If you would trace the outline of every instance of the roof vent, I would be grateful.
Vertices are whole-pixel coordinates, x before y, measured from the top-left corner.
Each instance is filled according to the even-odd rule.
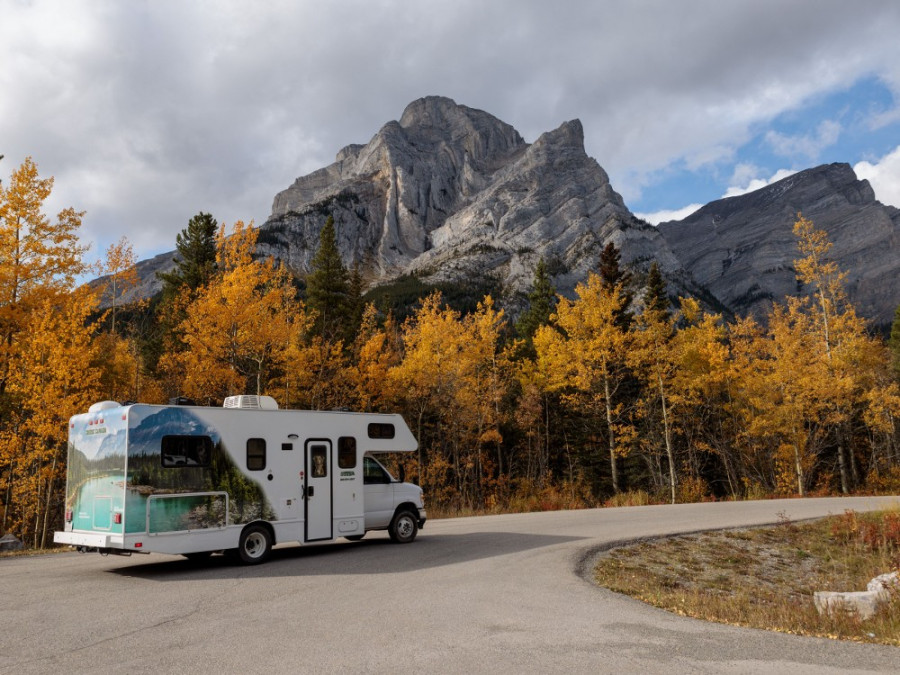
[[[228,397],[224,400],[223,407],[227,408],[237,409],[278,410],[278,405],[275,399],[269,396],[242,395]]]
[[[88,413],[93,413],[101,411],[120,407],[120,403],[115,401],[107,400],[95,403],[89,407]]]

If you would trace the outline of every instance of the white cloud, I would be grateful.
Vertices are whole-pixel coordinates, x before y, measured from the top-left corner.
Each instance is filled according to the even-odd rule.
[[[752,181],[756,179],[761,170],[756,164],[745,162],[736,164],[729,182],[731,186],[748,185]]]
[[[793,170],[781,169],[768,178],[760,178],[756,177],[760,169],[754,165],[746,163],[736,164],[732,177],[732,182],[738,184],[728,187],[722,199],[742,195],[760,189],[798,172]],[[680,209],[664,210],[647,213],[636,213],[635,215],[654,225],[671,220],[681,220],[692,214],[704,205],[700,204],[691,204]],[[898,148],[898,157],[900,157],[900,148]]]
[[[841,123],[831,120],[824,120],[818,126],[814,135],[790,136],[772,130],[766,133],[765,138],[774,153],[780,156],[791,158],[802,158],[807,160],[814,161],[818,158],[823,150],[832,145],[838,140],[841,130]]]
[[[736,168],[735,173],[735,177],[739,176],[745,180],[743,185],[739,184],[728,187],[722,198],[738,196],[760,189],[794,174],[798,172],[795,170],[781,169],[768,178],[750,178],[746,176],[744,171],[740,171]]]
[[[861,161],[854,166],[854,170],[858,178],[868,180],[872,187],[878,200],[891,206],[900,207],[900,145],[896,149],[873,164],[867,161]]]
[[[140,257],[172,249],[176,233],[201,209],[224,221],[266,219],[274,196],[300,175],[329,164],[342,145],[368,141],[383,123],[398,118],[409,101],[435,93],[486,111],[515,126],[528,141],[574,117],[583,120],[587,152],[607,170],[616,189],[630,202],[668,167],[719,167],[778,115],[798,109],[813,98],[846,88],[862,77],[876,77],[900,90],[900,4],[895,0],[849,3],[842,0],[785,3],[781,0],[685,0],[679,3],[602,3],[572,0],[563,5],[529,0],[436,0],[430,4],[399,0],[348,0],[336,4],[273,0],[249,11],[242,1],[125,3],[32,1],[4,3],[0,32],[0,155],[0,176],[7,176],[27,156],[32,156],[45,176],[55,175],[54,210],[67,206],[86,210],[85,235],[100,250],[127,233]],[[833,123],[819,128],[808,140],[773,137],[786,150],[810,153],[840,131]],[[853,45],[852,53],[834,46]]]
[[[674,220],[681,220],[692,214],[704,205],[702,204],[691,204],[680,209],[672,210],[664,210],[648,213],[635,213],[635,216],[644,220],[653,225],[658,225],[659,223]]]

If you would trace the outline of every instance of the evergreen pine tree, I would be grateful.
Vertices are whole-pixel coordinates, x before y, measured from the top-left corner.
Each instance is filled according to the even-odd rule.
[[[657,263],[653,262],[649,270],[646,284],[645,297],[644,295],[645,306],[648,311],[658,312],[667,319],[670,314],[670,305],[665,282],[662,276]]]
[[[344,341],[346,345],[352,344],[358,334],[362,320],[365,307],[365,303],[363,299],[364,283],[358,264],[355,264],[349,274],[348,283],[347,305],[346,318],[344,329]]]
[[[623,330],[628,330],[632,320],[632,315],[628,308],[632,304],[633,295],[629,288],[632,276],[630,272],[621,268],[620,261],[620,250],[610,241],[601,253],[599,264],[599,275],[604,288],[609,289],[620,283],[622,289],[621,293],[623,298],[622,309],[617,312],[616,325]]]
[[[900,379],[900,304],[895,311],[895,317],[892,326],[888,343],[893,359],[894,372]]]
[[[529,305],[527,310],[520,316],[515,326],[518,336],[526,341],[526,346],[529,351],[533,349],[532,340],[535,333],[540,326],[549,324],[551,316],[556,306],[556,291],[549,277],[545,261],[541,259],[536,266],[532,289],[528,296]]]
[[[167,299],[172,298],[181,288],[186,286],[193,291],[209,282],[216,271],[216,243],[217,223],[212,215],[201,212],[190,219],[188,226],[177,235],[176,242],[177,256],[174,260],[176,265],[173,271],[156,275],[163,281],[163,297]]]
[[[320,233],[318,249],[310,265],[310,271],[307,281],[307,305],[318,312],[317,332],[328,339],[343,337],[343,328],[347,322],[349,291],[348,273],[342,261],[336,242],[336,236],[333,217],[329,215]]]
[[[162,292],[151,301],[148,316],[155,317],[140,342],[140,349],[145,364],[150,372],[155,372],[160,358],[177,327],[184,318],[183,307],[176,299],[185,288],[192,294],[209,282],[217,272],[217,222],[211,214],[200,212],[189,220],[188,225],[176,236],[176,253],[174,270],[156,274],[163,283]],[[169,348],[178,349],[176,340]]]

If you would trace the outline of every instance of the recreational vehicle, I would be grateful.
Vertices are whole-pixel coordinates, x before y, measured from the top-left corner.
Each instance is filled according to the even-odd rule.
[[[229,397],[222,408],[176,405],[121,404],[107,400],[70,419],[64,531],[55,532],[54,541],[87,550],[119,554],[159,552],[199,558],[220,550],[236,556],[246,565],[265,562],[274,544],[281,542],[323,542],[341,537],[357,541],[369,530],[387,530],[393,542],[411,543],[427,518],[421,488],[394,478],[375,457],[380,453],[416,451],[418,443],[400,415],[322,411],[279,410],[274,398],[263,396]]]

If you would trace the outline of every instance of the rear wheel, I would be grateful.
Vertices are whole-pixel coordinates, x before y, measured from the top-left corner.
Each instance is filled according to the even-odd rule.
[[[270,557],[272,546],[272,537],[268,529],[262,525],[251,525],[244,529],[241,535],[239,546],[237,552],[241,562],[248,565],[259,564],[264,562]]]
[[[411,543],[416,537],[418,530],[418,519],[409,511],[402,511],[396,514],[389,527],[389,533],[391,540],[397,543]]]

